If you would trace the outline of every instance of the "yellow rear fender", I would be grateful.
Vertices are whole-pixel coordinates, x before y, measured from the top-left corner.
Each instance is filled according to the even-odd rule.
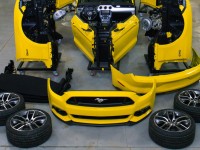
[[[181,72],[166,75],[150,76],[139,76],[132,74],[123,74],[113,67],[111,65],[112,78],[112,82],[114,86],[122,90],[129,91],[133,91],[137,93],[145,93],[150,90],[152,83],[153,80],[155,80],[157,84],[156,87],[156,93],[161,93],[179,89],[190,85],[194,83],[199,80],[200,80],[200,63],[198,66],[191,68]]]
[[[51,61],[52,55],[52,47],[51,42],[50,42],[43,44],[38,43],[34,42],[27,37],[26,36],[23,31],[22,26],[23,13],[26,9],[26,7],[25,6],[21,7],[21,9],[20,11],[19,4],[20,0],[16,0],[15,6],[14,9],[14,26],[15,38],[16,56],[17,61],[43,61],[47,68],[51,68],[52,64],[52,59]]]
[[[50,107],[53,113],[60,119],[65,122],[71,121],[79,123],[100,124],[114,124],[132,122],[137,122],[146,117],[152,110],[154,106],[155,97],[156,83],[152,81],[151,89],[143,96],[138,96],[135,92],[121,91],[70,91],[66,92],[62,95],[59,95],[52,91],[50,84],[50,79],[48,79],[48,94]],[[130,104],[118,105],[108,105],[111,99],[113,102],[121,99],[125,100],[129,100]],[[72,103],[73,100],[78,101],[81,99],[90,100],[91,104],[76,103]],[[95,103],[95,105],[91,105]]]

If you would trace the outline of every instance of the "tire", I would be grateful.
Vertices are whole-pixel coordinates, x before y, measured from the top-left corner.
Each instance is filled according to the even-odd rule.
[[[25,148],[35,147],[43,143],[49,139],[51,135],[52,131],[52,126],[51,119],[49,114],[42,110],[36,109],[29,109],[25,110],[21,110],[21,111],[16,113],[9,118],[6,123],[6,132],[8,141],[16,147]]]
[[[195,135],[195,123],[192,117],[184,112],[178,110],[168,109],[163,109],[165,110],[160,110],[152,114],[149,121],[149,135],[154,142],[161,146],[166,148],[175,149],[184,148],[188,146],[193,142]]]
[[[11,115],[23,109],[25,109],[25,104],[23,96],[22,96],[19,94],[14,93],[10,92],[1,92],[0,95],[0,126],[4,126],[6,123],[6,121],[10,116]]]
[[[183,90],[177,93],[174,98],[174,108],[185,112],[189,114],[191,116],[192,116],[196,123],[200,123],[200,90],[194,89],[190,89],[188,90]]]

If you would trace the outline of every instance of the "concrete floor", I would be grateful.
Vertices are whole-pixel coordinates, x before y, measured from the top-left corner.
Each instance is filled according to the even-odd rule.
[[[46,142],[40,146],[32,149],[49,149],[47,150],[55,149],[60,150],[64,149],[71,150],[142,150],[146,149],[148,150],[163,149],[163,148],[155,144],[150,138],[148,134],[148,118],[138,124],[131,126],[103,127],[73,126],[68,126],[53,116],[47,104],[39,104],[27,103],[26,108],[39,108],[45,110],[52,115],[53,131],[51,138]],[[95,77],[90,76],[86,68],[88,64],[88,60],[86,58],[74,44],[70,25],[66,21],[70,19],[67,16],[65,19],[57,23],[58,31],[63,34],[64,38],[59,48],[62,53],[61,63],[60,63],[58,68],[59,76],[57,77],[53,76],[51,72],[26,72],[26,74],[45,78],[49,77],[55,81],[59,81],[63,76],[68,67],[74,68],[73,79],[71,83],[73,90],[115,90],[111,82],[111,76],[110,72],[98,73]],[[13,26],[13,8],[15,0],[1,0],[0,3],[0,72],[3,72],[4,68],[8,63],[10,59],[15,60],[15,50]],[[134,72],[135,74],[142,75],[148,75],[149,73],[143,55],[147,50],[147,44],[148,40],[144,37],[144,32],[140,31],[139,38],[137,45],[122,59],[120,70],[124,73]],[[198,0],[190,0],[193,8],[193,46],[198,52],[200,54],[200,1]],[[154,111],[164,108],[173,108],[173,98],[176,91],[166,93],[157,95],[155,105]],[[0,127],[0,150],[19,149],[14,147],[7,141],[5,127]],[[185,149],[200,149],[200,124],[196,124],[196,136],[193,144]],[[199,83],[196,83],[186,88],[200,88]]]

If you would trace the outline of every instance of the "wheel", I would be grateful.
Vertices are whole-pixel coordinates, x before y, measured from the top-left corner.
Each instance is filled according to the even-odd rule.
[[[25,109],[25,105],[24,98],[19,94],[7,92],[4,92],[0,93],[0,126],[2,126],[6,124],[6,120],[7,120],[9,116],[23,109]]]
[[[190,89],[188,90],[184,90],[177,93],[174,98],[174,108],[180,110],[181,110],[187,113],[192,116],[195,121],[195,122],[200,123],[200,90],[194,89]]]
[[[195,135],[195,123],[192,117],[184,112],[178,110],[168,109],[163,109],[165,110],[160,110],[152,114],[149,121],[149,135],[154,142],[166,148],[175,149],[183,148],[188,146],[193,142]]]
[[[28,109],[26,110],[22,110],[16,113],[9,118],[6,123],[6,131],[7,137],[9,142],[15,146],[19,147],[24,148],[34,147],[39,145],[43,143],[48,140],[51,135],[52,131],[52,126],[51,119],[49,115],[49,114],[42,110],[36,109]]]

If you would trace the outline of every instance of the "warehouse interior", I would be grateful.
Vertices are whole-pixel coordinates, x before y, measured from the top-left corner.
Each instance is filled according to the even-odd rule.
[[[130,126],[125,125],[100,127],[80,125],[68,125],[61,121],[52,114],[48,104],[41,103],[26,103],[26,108],[36,108],[44,110],[50,114],[52,121],[53,132],[49,140],[37,147],[31,148],[29,149],[37,149],[41,150],[45,149],[52,150],[96,150],[159,150],[164,148],[154,143],[150,138],[148,132],[149,116],[137,124]],[[95,76],[91,76],[89,71],[87,70],[88,60],[80,50],[74,44],[70,21],[73,15],[73,11],[65,16],[62,20],[56,22],[57,31],[63,35],[63,39],[58,48],[62,55],[57,70],[59,76],[55,76],[51,71],[26,71],[24,75],[27,75],[44,78],[51,78],[52,81],[59,82],[65,75],[65,73],[68,68],[73,68],[74,70],[70,84],[71,84],[71,90],[119,90],[112,85],[112,80],[110,71],[98,71]],[[14,25],[13,15],[13,11],[15,3],[15,0],[1,0],[0,5],[0,73],[4,73],[4,68],[10,60],[14,60],[16,66],[20,63],[16,61],[15,54]],[[148,43],[148,38],[144,36],[145,32],[140,28],[138,36],[138,40],[136,46],[127,54],[123,58],[120,62],[120,66],[119,70],[123,73],[132,73],[139,75],[147,76],[151,75],[143,55],[147,53]],[[193,19],[193,27],[192,44],[194,49],[200,54],[200,44],[199,46],[200,38],[200,0],[191,0]],[[156,95],[155,105],[153,111],[154,112],[161,109],[173,108],[174,97],[178,90],[168,92],[159,94]],[[0,150],[13,150],[22,149],[16,147],[9,143],[6,137],[6,133],[5,126],[0,126]],[[190,146],[184,149],[193,150],[200,149],[200,125],[196,122],[196,132],[194,141]],[[197,82],[183,89],[200,89],[200,83]],[[39,63],[35,65],[43,65]],[[166,67],[171,67],[170,65]]]

